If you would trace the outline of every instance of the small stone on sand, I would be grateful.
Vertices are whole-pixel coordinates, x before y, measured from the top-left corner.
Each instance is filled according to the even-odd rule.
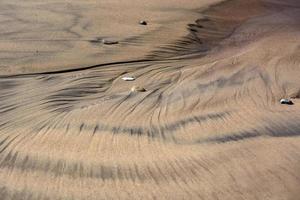
[[[117,44],[120,42],[113,40],[102,39],[102,43],[106,45],[110,45]]]
[[[131,92],[144,92],[147,90],[145,88],[137,86],[133,86],[131,89]]]
[[[293,105],[293,102],[289,99],[281,99],[280,102],[282,104]]]
[[[134,81],[135,79],[135,77],[127,76],[126,77],[122,77],[122,80],[127,81]]]
[[[142,21],[139,22],[140,25],[147,25],[147,22],[142,20]]]

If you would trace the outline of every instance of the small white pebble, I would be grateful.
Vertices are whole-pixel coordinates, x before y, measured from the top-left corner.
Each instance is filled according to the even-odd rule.
[[[122,77],[122,80],[127,81],[134,81],[135,79],[136,78],[129,76],[125,76],[127,77]]]
[[[280,102],[282,104],[286,104],[291,105],[294,103],[289,99],[281,99]]]

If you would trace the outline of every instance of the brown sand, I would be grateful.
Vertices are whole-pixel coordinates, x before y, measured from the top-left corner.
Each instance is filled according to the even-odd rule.
[[[154,199],[252,200],[300,200],[300,2],[296,0],[255,0],[203,1],[148,1],[75,1],[69,2],[57,0],[52,3],[33,1],[5,1],[0,3],[2,25],[6,28],[0,36],[2,47],[0,89],[0,200],[44,200]],[[104,37],[119,40],[119,44],[104,46],[96,39]],[[294,105],[282,105],[278,102],[282,98],[292,98]],[[144,92],[130,92],[133,86],[145,88]],[[134,76],[137,80],[124,82],[122,76]],[[139,20],[148,20],[148,26],[139,26]],[[37,48],[39,53],[33,54]]]

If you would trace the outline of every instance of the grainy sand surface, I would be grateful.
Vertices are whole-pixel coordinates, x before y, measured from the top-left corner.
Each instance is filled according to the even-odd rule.
[[[300,200],[300,0],[229,0],[225,1],[191,0],[142,1],[138,0],[123,1],[111,0],[38,1],[2,0],[0,6],[0,200],[89,200],[112,199],[179,199],[228,200]],[[282,105],[278,102],[283,98],[290,98],[294,105]],[[107,45],[101,44],[102,39],[118,41],[118,44]],[[143,92],[131,92],[132,87],[146,88]],[[121,80],[126,76],[136,77],[134,81]],[[147,20],[147,26],[139,25],[139,20]]]

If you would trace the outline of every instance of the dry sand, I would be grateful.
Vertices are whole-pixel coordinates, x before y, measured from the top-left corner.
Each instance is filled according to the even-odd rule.
[[[236,0],[220,1],[197,0],[178,1],[138,0],[122,1],[115,0],[91,1],[33,1],[0,1],[1,39],[0,65],[0,200],[71,200],[136,199],[271,200],[300,200],[300,0]],[[291,98],[295,105],[282,105],[278,102],[282,98]],[[119,44],[103,45],[101,39],[118,40]],[[125,76],[134,76],[136,80],[127,82],[121,79]],[[130,92],[133,87],[146,88],[143,92]],[[140,20],[147,20],[148,26],[139,25]]]

